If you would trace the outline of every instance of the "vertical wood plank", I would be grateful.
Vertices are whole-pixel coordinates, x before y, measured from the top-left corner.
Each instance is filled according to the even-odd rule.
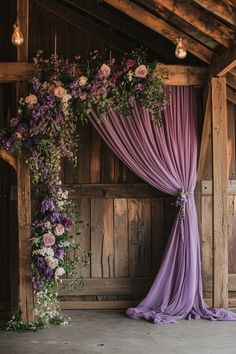
[[[104,183],[114,183],[115,170],[114,159],[114,154],[108,146],[103,140],[102,143],[102,157],[101,176],[101,182]]]
[[[213,306],[228,308],[228,211],[227,188],[227,113],[226,80],[223,76],[219,78],[212,78],[212,133],[213,169]]]
[[[90,134],[91,132],[91,126],[88,124],[84,125],[86,126],[80,127],[80,137],[79,150],[78,167],[79,173],[79,177],[78,179],[79,183],[89,183],[90,181],[90,153],[91,153],[90,149],[91,143],[91,138]]]
[[[213,241],[212,208],[212,196],[202,196],[201,201],[202,216],[201,221],[201,231],[202,229],[201,238],[201,246],[202,263],[203,285],[212,284],[211,280],[213,277]],[[212,288],[211,291],[212,293]]]
[[[92,253],[91,262],[91,271],[92,277],[114,277],[114,252],[113,229],[113,199],[91,199],[91,249]]]
[[[29,240],[31,235],[31,197],[30,174],[29,169],[25,162],[24,158],[18,154],[18,169],[17,174],[18,196],[18,218],[19,226],[18,224],[19,232],[19,309],[22,321],[33,321],[34,318],[33,313],[33,300],[32,277],[31,261],[32,249],[31,245]]]
[[[227,101],[227,105],[228,123],[228,140],[227,144],[228,150],[228,156],[227,163],[228,169],[227,167],[228,175],[228,179],[232,179],[231,180],[235,179],[236,175],[236,168],[235,163],[236,165],[235,152],[235,132],[236,134],[235,127],[235,115],[234,117],[235,106],[231,102]]]
[[[128,277],[128,267],[129,263],[128,246],[128,230],[127,199],[124,198],[120,199],[114,199],[114,251],[115,277]]]
[[[91,162],[90,173],[90,183],[100,183],[101,181],[101,139],[97,132],[96,132],[95,128],[92,127],[91,136],[92,134],[91,149],[91,159],[90,164]]]
[[[86,252],[90,251],[91,247],[90,226],[91,219],[90,200],[88,199],[81,199],[75,204],[77,204],[80,214],[82,217],[82,221],[83,221],[80,227],[81,233],[78,237],[78,241],[80,244],[81,250],[82,252]],[[80,265],[79,266],[77,272],[83,277],[87,277],[87,278],[91,276],[91,264],[89,264],[84,267]]]
[[[151,272],[151,216],[150,199],[129,199],[128,202],[129,229],[129,276],[150,276]]]
[[[206,165],[207,155],[208,148],[211,134],[211,111],[212,113],[211,104],[211,92],[209,87],[209,89],[208,96],[205,110],[204,121],[201,143],[199,155],[198,166],[197,175],[197,179],[200,180],[203,178],[205,165]]]

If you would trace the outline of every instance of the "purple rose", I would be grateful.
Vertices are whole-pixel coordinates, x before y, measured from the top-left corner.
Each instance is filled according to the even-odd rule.
[[[51,279],[53,275],[53,271],[50,267],[46,267],[48,268],[45,268],[44,272],[44,276],[45,280],[49,282]]]

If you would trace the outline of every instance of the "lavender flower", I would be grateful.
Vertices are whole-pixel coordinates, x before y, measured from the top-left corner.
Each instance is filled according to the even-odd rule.
[[[44,213],[48,211],[53,211],[55,208],[54,202],[52,198],[47,196],[47,197],[44,198],[41,204],[41,212]]]

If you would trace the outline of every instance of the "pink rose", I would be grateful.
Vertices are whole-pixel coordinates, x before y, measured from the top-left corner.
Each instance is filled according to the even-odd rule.
[[[65,89],[61,86],[59,86],[55,88],[54,92],[55,96],[60,97],[58,98],[63,98],[63,95],[64,97],[67,93]]]
[[[138,77],[145,78],[147,76],[148,72],[147,67],[145,65],[142,65],[138,66],[135,70],[135,76]]]
[[[30,105],[34,105],[38,103],[38,99],[36,95],[31,94],[29,95],[25,98],[25,103],[29,104]]]
[[[132,67],[133,67],[134,63],[134,60],[131,59],[127,59],[125,63],[125,65],[127,68],[128,69]]]
[[[65,274],[65,271],[63,267],[58,267],[55,271],[55,275],[56,277],[61,276]]]
[[[60,236],[65,232],[65,228],[62,224],[58,224],[54,229],[54,233],[56,236]]]
[[[47,262],[49,267],[52,269],[55,269],[58,265],[58,259],[54,258],[48,258]]]
[[[99,70],[99,75],[106,78],[107,77],[110,75],[111,71],[110,67],[108,65],[104,64],[103,63]]]
[[[79,97],[81,100],[82,101],[86,100],[88,95],[87,92],[83,92],[82,94],[79,94]]]
[[[53,245],[55,242],[55,237],[51,234],[47,233],[43,235],[43,241],[44,245],[48,247]]]
[[[62,96],[62,101],[63,103],[67,103],[71,98],[71,95],[70,94],[66,94]]]

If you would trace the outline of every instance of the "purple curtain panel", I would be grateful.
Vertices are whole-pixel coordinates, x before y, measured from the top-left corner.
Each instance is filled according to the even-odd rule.
[[[109,109],[106,119],[100,120],[96,112],[91,113],[90,120],[102,137],[118,157],[133,171],[146,182],[163,192],[176,196],[182,188],[190,194],[185,207],[185,215],[184,219],[178,214],[172,228],[159,271],[150,290],[147,295],[136,308],[128,308],[127,315],[132,318],[137,319],[143,318],[154,323],[171,323],[181,319],[201,318],[211,320],[236,320],[236,314],[222,309],[208,308],[203,299],[199,236],[197,215],[194,197],[196,178],[197,146],[197,117],[199,97],[199,92],[196,88],[189,86],[170,86],[165,88],[169,91],[169,102],[163,114],[163,128],[159,127],[153,123],[148,111],[139,108],[135,103],[132,107],[132,118],[127,118],[122,116]]]

